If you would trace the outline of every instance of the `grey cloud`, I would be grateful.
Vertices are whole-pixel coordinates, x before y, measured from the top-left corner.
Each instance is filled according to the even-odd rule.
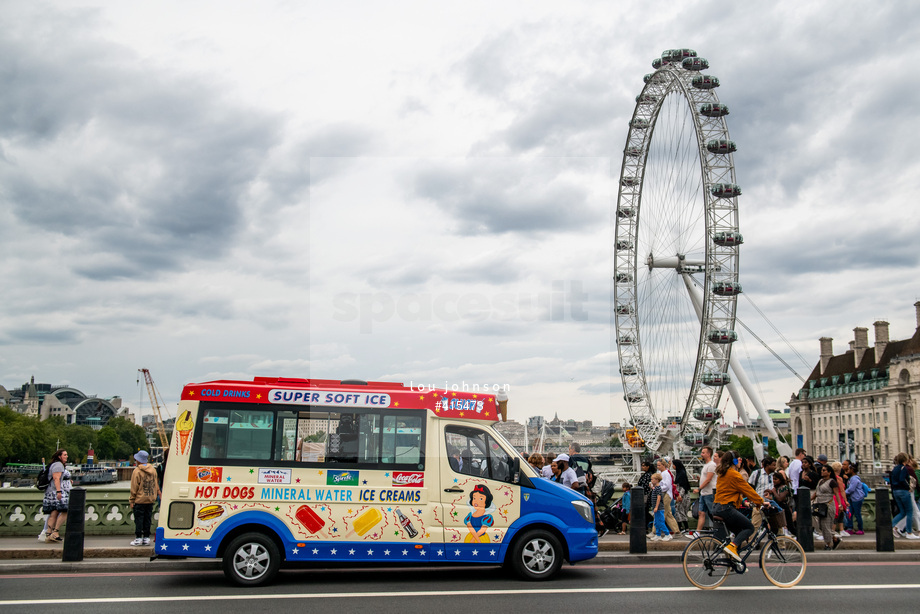
[[[160,69],[151,69],[120,47],[95,39],[83,29],[51,19],[39,29],[31,16],[20,21],[19,30],[6,30],[0,37],[0,75],[5,75],[0,136],[9,139],[5,164],[0,169],[5,189],[2,195],[20,221],[74,238],[79,246],[72,261],[76,272],[96,279],[148,275],[155,271],[183,269],[194,259],[214,259],[224,253],[239,228],[242,204],[249,185],[258,175],[264,155],[279,141],[279,120],[222,100],[218,86],[204,80],[172,75]],[[110,253],[117,265],[80,264],[82,254]],[[67,70],[58,59],[62,54],[68,56]],[[37,30],[45,35],[24,36]]]
[[[9,330],[0,336],[0,345],[15,345],[26,344],[49,345],[66,345],[76,343],[83,339],[83,335],[75,328],[52,328],[45,326],[27,326]]]
[[[574,180],[556,176],[565,163],[555,168],[546,161],[481,159],[472,159],[456,164],[434,164],[416,174],[412,183],[413,195],[430,201],[450,216],[459,233],[464,235],[517,233],[528,234],[575,231],[604,222],[608,213],[589,200],[586,189]]]

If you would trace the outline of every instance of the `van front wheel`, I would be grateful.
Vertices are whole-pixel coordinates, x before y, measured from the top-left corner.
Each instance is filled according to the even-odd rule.
[[[272,580],[280,567],[280,554],[277,546],[270,538],[260,533],[248,533],[236,537],[229,545],[223,558],[223,567],[225,575],[234,583],[241,586],[256,586],[264,584]]]
[[[511,566],[517,575],[526,580],[545,580],[554,576],[560,570],[563,560],[563,552],[559,540],[551,533],[544,530],[536,529],[527,532],[516,541],[511,554]]]

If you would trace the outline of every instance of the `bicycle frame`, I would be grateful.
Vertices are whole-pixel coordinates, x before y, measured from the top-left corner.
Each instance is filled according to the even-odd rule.
[[[760,527],[751,538],[748,539],[748,544],[740,549],[739,554],[743,560],[739,562],[726,555],[724,558],[737,573],[744,573],[746,570],[746,562],[748,558],[753,552],[758,551],[761,544],[766,538],[767,542],[763,546],[763,548],[775,545],[776,541],[776,536],[770,529],[765,517]],[[721,541],[721,546],[723,547],[731,542],[731,534],[722,520],[717,521],[722,527],[726,535]],[[716,529],[707,529],[701,532],[715,535]],[[713,564],[721,564],[723,559],[719,558],[712,561]],[[785,562],[785,559],[777,547],[776,552]]]

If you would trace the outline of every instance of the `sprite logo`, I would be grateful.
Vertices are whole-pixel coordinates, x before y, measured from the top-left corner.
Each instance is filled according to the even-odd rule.
[[[359,471],[327,471],[327,485],[344,486],[357,486],[359,483]]]

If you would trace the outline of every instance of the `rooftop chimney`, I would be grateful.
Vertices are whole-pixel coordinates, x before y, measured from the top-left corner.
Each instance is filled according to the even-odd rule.
[[[889,323],[885,321],[874,321],[875,335],[875,361],[877,365],[880,361],[889,341]]]
[[[829,362],[833,355],[833,338],[823,337],[819,339],[820,347],[820,372],[823,376]]]
[[[869,347],[868,340],[868,329],[864,327],[856,327],[854,330],[854,348],[855,368],[858,368],[865,353]]]

